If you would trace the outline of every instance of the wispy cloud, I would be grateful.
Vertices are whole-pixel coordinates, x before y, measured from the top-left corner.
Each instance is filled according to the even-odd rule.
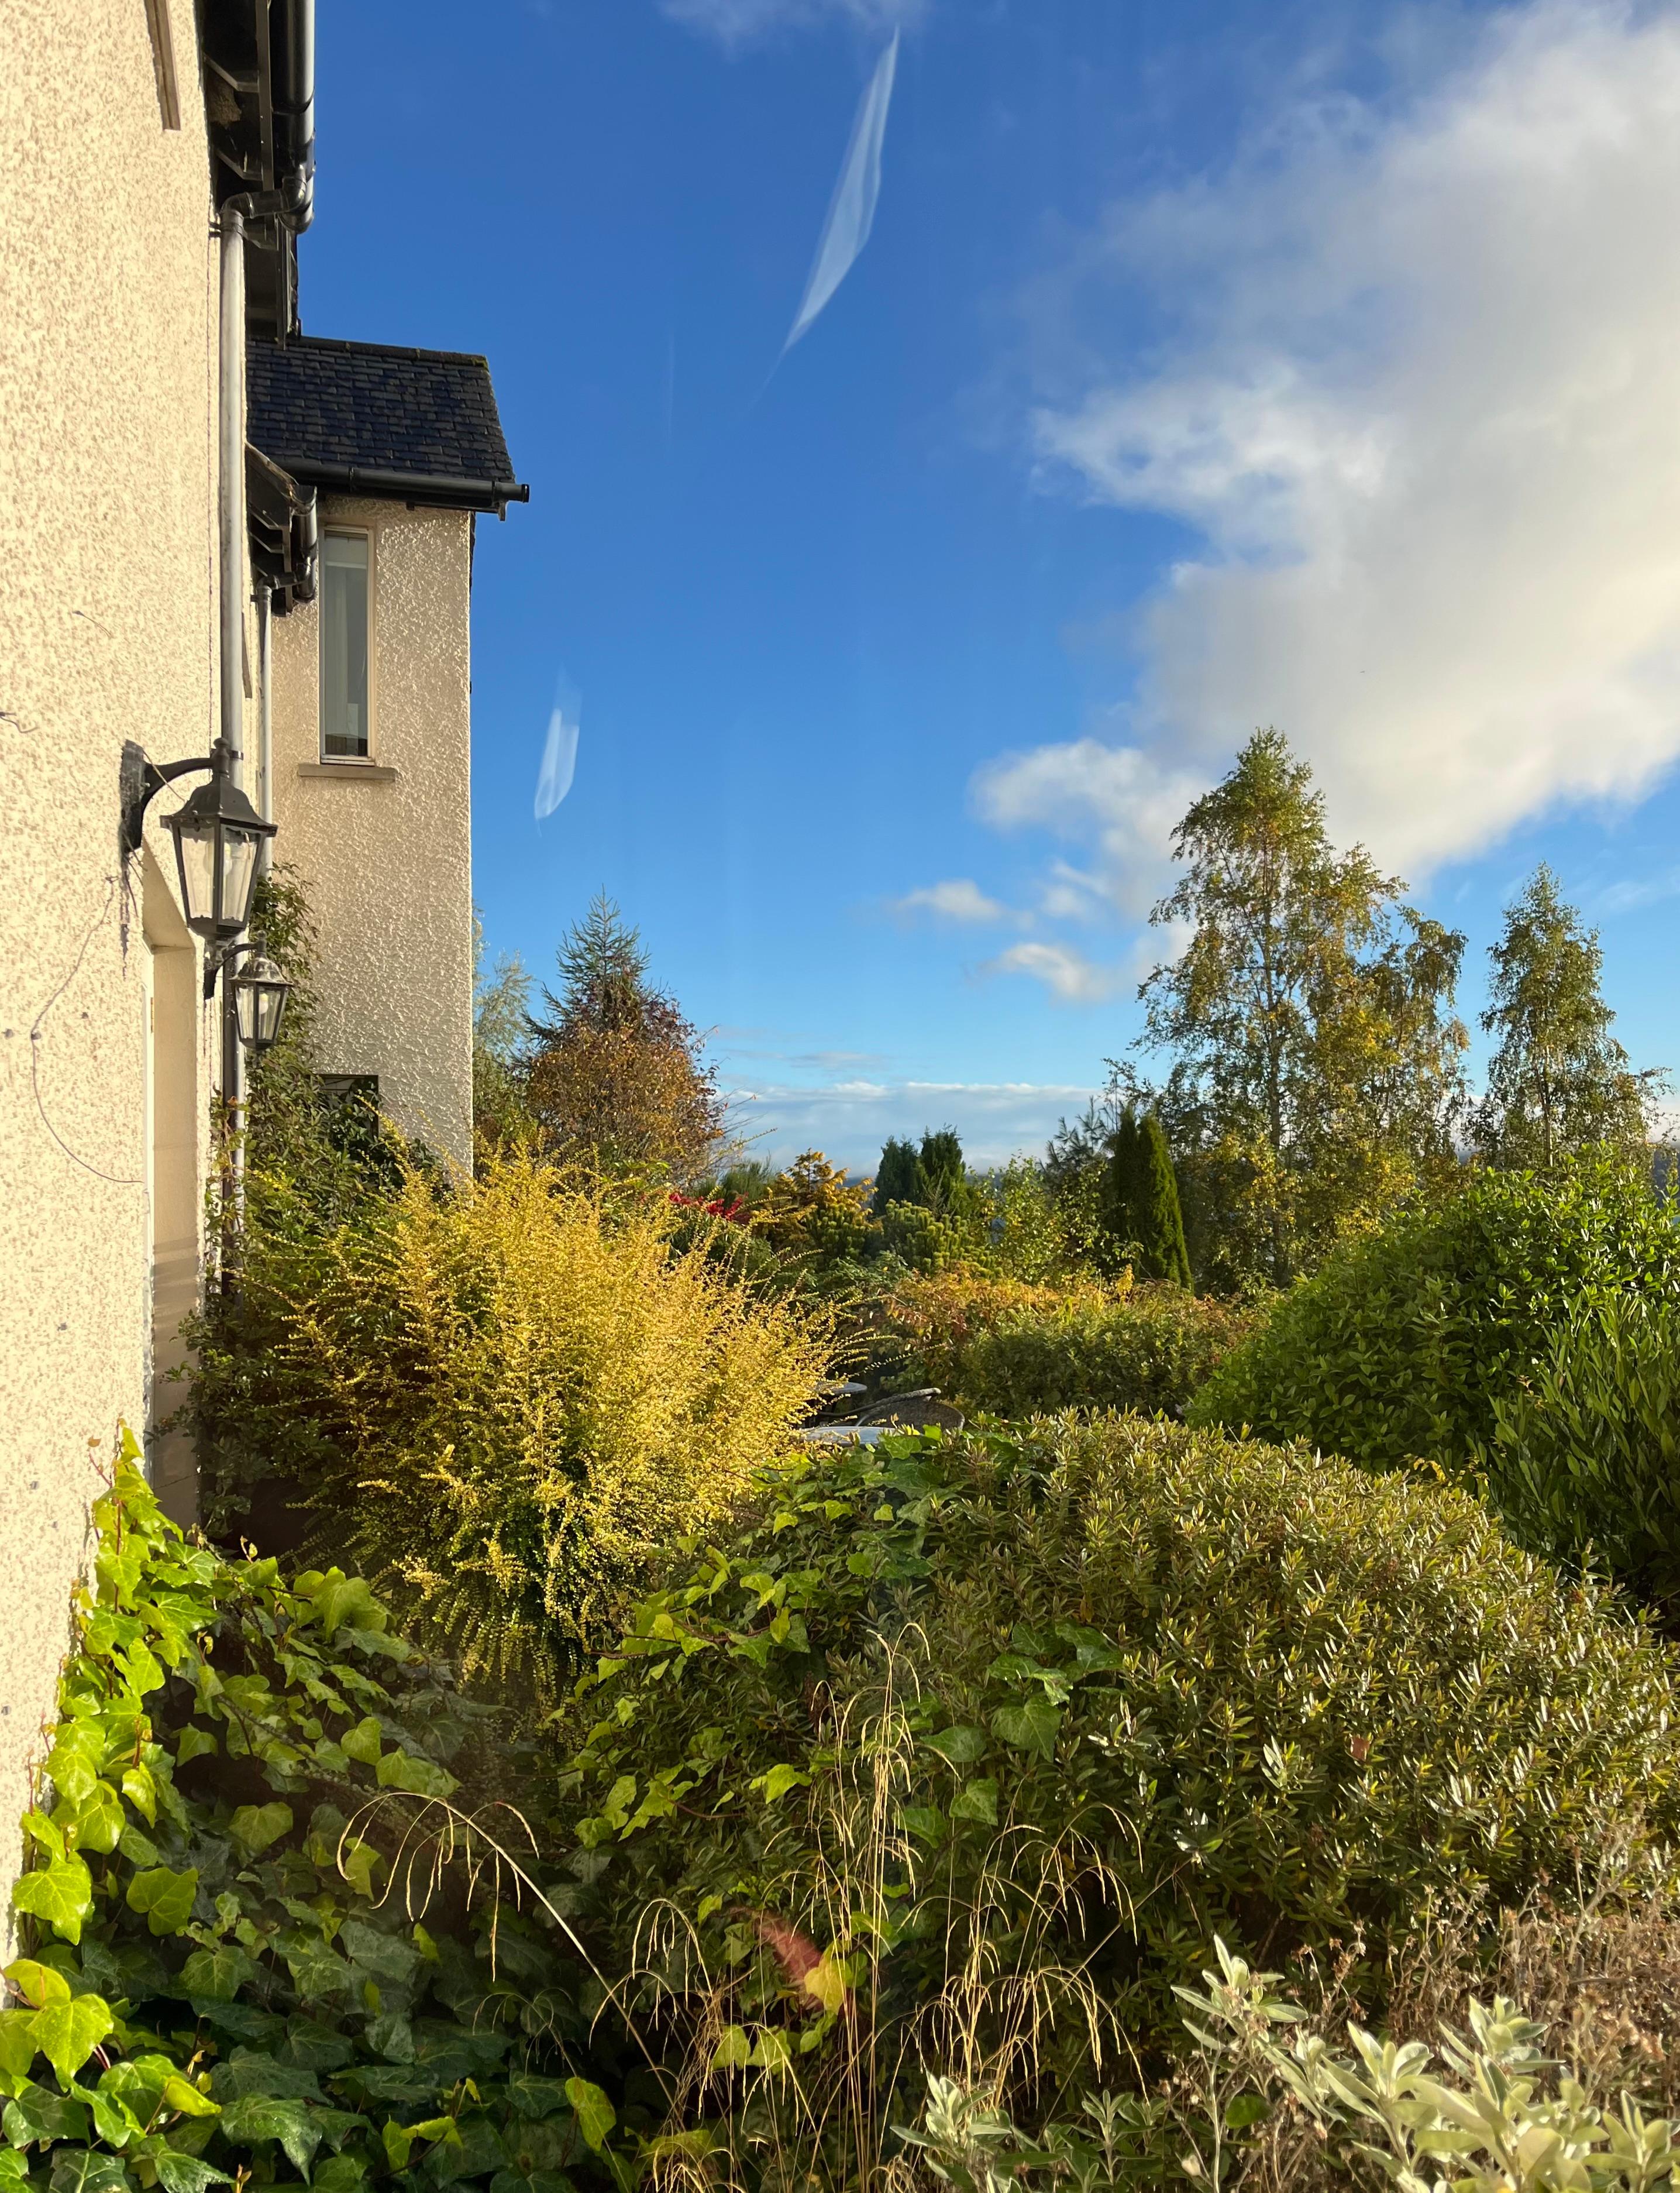
[[[1098,965],[1068,944],[1043,942],[1024,942],[1012,946],[989,963],[983,971],[998,975],[1025,975],[1043,982],[1058,999],[1068,1004],[1087,1005],[1106,1001],[1119,993],[1133,979],[1124,969]]]
[[[1012,919],[1010,909],[983,891],[976,883],[969,879],[951,879],[912,890],[894,902],[894,910],[906,917],[924,913],[945,922],[980,925],[996,924]]]
[[[1680,867],[1671,867],[1653,876],[1637,879],[1628,879],[1609,886],[1597,895],[1597,908],[1602,913],[1614,915],[1672,899],[1680,896]]]
[[[1094,912],[1113,910],[1134,919],[1146,912],[1159,883],[1170,831],[1188,804],[1205,787],[1207,778],[1132,747],[1117,747],[1089,737],[1003,757],[979,770],[971,787],[972,804],[983,820],[1004,831],[1037,827],[1092,848],[1097,865],[1084,871],[1057,860],[1041,889],[1043,910],[1052,918],[1089,919]]]
[[[1087,368],[1037,409],[1031,431],[1040,476],[1100,502],[1169,513],[1199,530],[1205,545],[1178,564],[1135,626],[1143,677],[1123,738],[1045,747],[997,764],[976,787],[981,813],[1003,827],[1031,823],[1095,846],[1103,888],[1123,911],[1147,896],[1169,822],[1255,724],[1277,723],[1311,760],[1329,795],[1333,827],[1412,874],[1488,845],[1522,820],[1568,802],[1637,799],[1680,755],[1680,10],[1603,0],[1546,0],[1491,14],[1433,82],[1379,106],[1324,100],[1292,113],[1226,171],[1115,213],[1065,278]],[[1146,358],[1135,345],[1140,295],[1167,330]]]
[[[781,31],[805,29],[838,19],[872,33],[886,33],[921,19],[928,0],[661,0],[662,12],[674,20],[712,37],[731,49]]]

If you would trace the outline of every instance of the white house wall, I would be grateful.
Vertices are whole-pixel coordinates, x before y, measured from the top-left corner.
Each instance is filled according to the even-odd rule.
[[[162,1157],[168,1280],[180,1301],[202,1180],[211,1028],[197,998],[195,954],[168,902],[172,860],[157,818],[180,794],[155,802],[150,901],[139,861],[124,883],[117,848],[119,753],[131,737],[160,761],[204,752],[216,730],[214,586],[215,258],[191,0],[156,0],[171,44],[182,126],[164,128],[144,0],[0,0],[0,141],[7,149],[0,211],[0,1914],[7,1908],[28,1766],[53,1703],[72,1586],[85,1556],[88,1509],[121,1419],[141,1429],[148,1400],[152,1168],[146,1136],[146,1019],[160,980],[167,1055],[162,1101],[173,1122]]]
[[[275,624],[273,723],[275,858],[303,884],[317,934],[317,1065],[328,1074],[378,1075],[382,1107],[402,1129],[465,1165],[471,1158],[471,894],[470,824],[470,609],[472,518],[461,513],[323,496],[320,526],[366,530],[373,535],[369,762],[323,762],[319,750],[318,608],[301,605]]]

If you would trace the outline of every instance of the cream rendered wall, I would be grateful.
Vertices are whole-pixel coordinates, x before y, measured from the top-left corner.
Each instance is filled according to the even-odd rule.
[[[382,1106],[398,1125],[463,1165],[471,1164],[472,926],[470,828],[470,608],[472,519],[467,514],[323,495],[320,526],[367,530],[373,538],[369,764],[323,763],[319,753],[318,607],[303,604],[274,625],[273,754],[277,862],[294,867],[306,892],[317,941],[318,1064],[323,1072],[378,1074]]]
[[[159,761],[204,751],[214,727],[214,251],[191,0],[158,8],[171,41],[183,127],[163,128],[144,0],[0,0],[0,141],[7,149],[0,209],[0,1927],[3,1944],[27,1775],[66,1640],[68,1600],[86,1549],[87,1507],[120,1420],[145,1424],[151,1339],[150,1159],[146,1130],[150,926],[165,958],[185,952],[135,861],[124,878],[117,849],[119,750],[133,736]],[[180,1149],[181,1076],[207,1086],[209,1030],[178,958],[164,971],[177,1146],[165,1164],[202,1177],[203,1154]],[[174,871],[168,840],[154,821],[149,836],[164,876]]]

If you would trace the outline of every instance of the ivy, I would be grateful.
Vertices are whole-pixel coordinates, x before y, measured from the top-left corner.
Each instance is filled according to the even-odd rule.
[[[395,1634],[366,1583],[332,1569],[285,1580],[273,1560],[229,1561],[186,1538],[159,1512],[128,1441],[109,1493],[94,1508],[98,1550],[60,1692],[60,1717],[25,1825],[31,1861],[13,1898],[27,1951],[8,1967],[0,2024],[0,2193],[209,2193],[211,2187],[308,2181],[317,2193],[356,2193],[363,2184],[423,2193],[477,2183],[494,2193],[563,2193],[566,2171],[623,2181],[623,2164],[600,2150],[613,2115],[599,2087],[574,2072],[587,2051],[580,1965],[505,1902],[427,1870],[439,1855],[475,1847],[445,1801],[508,1751],[506,1732]]]

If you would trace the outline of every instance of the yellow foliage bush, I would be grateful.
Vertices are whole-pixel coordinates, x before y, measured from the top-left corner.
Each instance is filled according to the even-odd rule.
[[[479,1182],[444,1186],[411,1169],[398,1194],[326,1234],[271,1222],[244,1271],[248,1343],[237,1366],[255,1422],[286,1426],[283,1469],[299,1482],[336,1560],[354,1563],[420,1628],[449,1644],[469,1672],[523,1673],[550,1694],[669,1545],[723,1519],[757,1465],[782,1448],[828,1366],[821,1323],[746,1288],[693,1240],[692,1218],[660,1194],[603,1191],[523,1155],[493,1159]],[[671,1237],[687,1221],[687,1246]]]

